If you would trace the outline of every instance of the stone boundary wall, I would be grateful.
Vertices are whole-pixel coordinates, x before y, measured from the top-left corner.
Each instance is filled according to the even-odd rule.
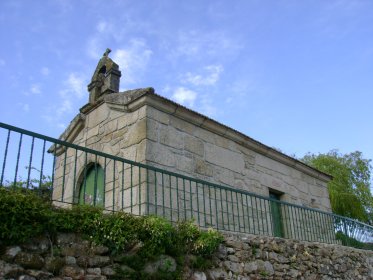
[[[212,257],[213,267],[201,272],[185,267],[182,279],[200,280],[237,279],[243,280],[264,279],[308,279],[312,280],[325,279],[373,279],[373,251],[365,251],[342,246],[317,243],[303,242],[286,239],[249,235],[231,235],[225,234],[225,240],[216,253]],[[18,246],[7,247],[0,251],[0,279],[31,280],[43,279],[66,280],[77,279],[102,280],[118,278],[118,269],[123,272],[133,272],[132,268],[120,263],[118,256],[114,257],[110,255],[108,248],[103,246],[93,246],[74,234],[58,234],[54,245],[46,238],[39,238]],[[171,256],[161,255],[158,259],[147,263],[143,268],[147,273],[152,274],[158,269],[176,270],[176,262]],[[135,253],[133,251],[123,252],[121,256]],[[187,256],[188,260],[194,256]]]

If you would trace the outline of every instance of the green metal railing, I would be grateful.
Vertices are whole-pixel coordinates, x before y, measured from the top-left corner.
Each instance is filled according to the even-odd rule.
[[[4,153],[0,162],[0,186],[10,187],[15,186],[34,189],[44,194],[50,192],[50,197],[58,207],[73,204],[90,204],[100,206],[109,211],[124,211],[137,215],[156,215],[164,217],[173,222],[181,220],[194,219],[199,226],[206,228],[211,227],[223,231],[247,233],[259,235],[277,236],[301,240],[340,244],[368,249],[372,249],[373,237],[373,227],[355,220],[325,212],[280,201],[272,197],[266,197],[245,191],[211,183],[119,157],[66,142],[5,124],[0,122],[0,153]]]

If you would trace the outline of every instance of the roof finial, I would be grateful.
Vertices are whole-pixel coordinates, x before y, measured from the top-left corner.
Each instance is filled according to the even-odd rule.
[[[109,49],[108,47],[103,55],[104,57],[108,57],[108,56],[111,51],[110,47]]]

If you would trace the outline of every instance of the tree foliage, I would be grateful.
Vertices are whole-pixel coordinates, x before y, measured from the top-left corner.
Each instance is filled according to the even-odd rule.
[[[341,154],[336,150],[332,150],[325,154],[308,154],[301,159],[307,164],[321,171],[333,176],[333,179],[328,183],[328,187],[332,210],[336,214],[356,219],[371,224],[373,221],[373,197],[370,189],[371,183],[371,170],[372,172],[371,160],[363,158],[362,153],[357,151],[347,154]]]

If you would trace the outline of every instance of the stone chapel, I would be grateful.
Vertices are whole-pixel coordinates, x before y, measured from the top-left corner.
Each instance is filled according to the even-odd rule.
[[[244,134],[162,96],[156,93],[152,87],[119,92],[119,85],[121,74],[119,67],[109,56],[109,48],[100,60],[88,86],[89,99],[59,138],[64,141],[105,153],[187,176],[200,179],[214,184],[226,186],[286,202],[323,211],[331,212],[331,208],[327,186],[332,177],[259,142]],[[96,160],[79,158],[75,164],[74,172],[61,171],[63,150],[55,146],[50,149],[57,156],[55,190],[57,195],[63,172],[65,187],[64,193],[70,194],[70,201],[84,201],[85,194],[81,185],[83,179],[87,185],[93,184],[88,177],[94,168],[96,182],[106,176],[105,184],[110,176],[103,174],[103,167],[107,165],[103,159]],[[121,194],[113,192],[100,202],[106,205],[113,198],[119,204]],[[97,200],[102,199],[102,190],[97,190]],[[135,194],[131,192],[124,193],[127,200]],[[142,196],[154,196],[154,193],[143,193]],[[112,175],[120,181],[120,176]]]

